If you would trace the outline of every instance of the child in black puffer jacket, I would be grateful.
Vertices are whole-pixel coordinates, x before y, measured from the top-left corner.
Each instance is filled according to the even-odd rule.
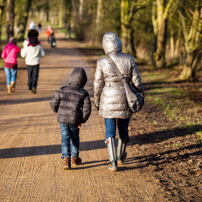
[[[84,87],[87,81],[87,77],[84,68],[76,67],[72,72],[69,79],[69,84],[60,88],[53,96],[50,102],[50,105],[53,111],[57,113],[57,119],[60,124],[60,128],[62,139],[61,138],[62,150],[62,154],[61,158],[64,159],[64,168],[65,170],[69,169],[74,166],[81,164],[81,158],[79,158],[79,130],[82,124],[87,121],[91,113],[91,103],[90,99],[89,94],[83,87]]]

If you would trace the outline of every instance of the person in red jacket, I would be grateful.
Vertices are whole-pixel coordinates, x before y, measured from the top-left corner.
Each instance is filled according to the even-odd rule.
[[[48,38],[48,43],[50,43],[50,38],[52,34],[53,36],[53,32],[54,33],[52,28],[51,25],[48,25],[46,32],[46,34]]]
[[[8,93],[14,92],[15,90],[16,79],[17,73],[17,53],[20,53],[20,49],[16,44],[16,39],[12,37],[11,37],[8,44],[7,45],[3,50],[2,54],[1,55],[2,59],[4,59],[4,69],[6,74],[7,82]]]

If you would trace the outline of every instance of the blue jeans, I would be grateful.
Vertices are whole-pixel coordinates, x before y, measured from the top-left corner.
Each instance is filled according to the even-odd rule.
[[[11,81],[16,82],[17,69],[13,69],[5,67],[4,68],[6,75],[7,82],[6,83],[7,85],[11,85]]]
[[[105,133],[106,137],[106,138],[113,137],[115,137],[116,133],[116,124],[117,124],[119,135],[120,138],[123,139],[128,138],[128,130],[129,120],[131,119],[127,118],[129,119],[115,119],[117,118],[111,119],[105,118],[105,122],[106,134]]]
[[[62,150],[62,154],[61,158],[63,159],[67,157],[73,157],[71,156],[78,157],[79,155],[79,147],[80,143],[79,136],[79,128],[77,126],[71,125],[60,123],[60,129],[62,138],[61,140]]]

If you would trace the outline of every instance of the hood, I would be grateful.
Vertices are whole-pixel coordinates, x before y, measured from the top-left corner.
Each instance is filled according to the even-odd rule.
[[[72,72],[69,78],[69,85],[77,86],[81,88],[83,88],[85,85],[87,81],[87,77],[86,73],[84,69],[79,67],[75,67]]]
[[[36,30],[36,26],[34,22],[32,21],[29,25],[29,30]]]
[[[115,33],[111,32],[106,32],[108,33],[105,33],[103,37],[102,46],[104,50],[106,55],[113,52],[121,52],[122,50],[122,44],[120,38]]]
[[[10,42],[9,42],[6,47],[6,48],[10,50],[11,49],[14,47],[16,47],[16,45],[14,43]]]

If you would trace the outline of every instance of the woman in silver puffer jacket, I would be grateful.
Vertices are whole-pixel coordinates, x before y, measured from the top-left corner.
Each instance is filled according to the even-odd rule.
[[[115,142],[116,128],[116,123],[118,128],[119,133],[118,148],[118,164],[122,164],[127,155],[125,151],[127,142],[129,141],[128,134],[128,130],[129,120],[131,116],[130,110],[128,106],[124,87],[114,69],[112,65],[108,61],[105,56],[97,61],[97,65],[95,74],[94,87],[94,98],[95,106],[99,111],[99,115],[105,119],[106,135],[106,143],[108,148],[109,158],[112,166],[109,166],[109,170],[113,171],[117,171],[117,159]],[[115,33],[111,32],[106,32],[103,37],[102,45],[106,55],[109,55],[116,64],[121,73],[124,77],[128,78],[133,82],[135,86],[143,92],[143,87],[141,83],[141,78],[139,74],[133,57],[130,55],[122,52],[122,44],[120,39]]]

